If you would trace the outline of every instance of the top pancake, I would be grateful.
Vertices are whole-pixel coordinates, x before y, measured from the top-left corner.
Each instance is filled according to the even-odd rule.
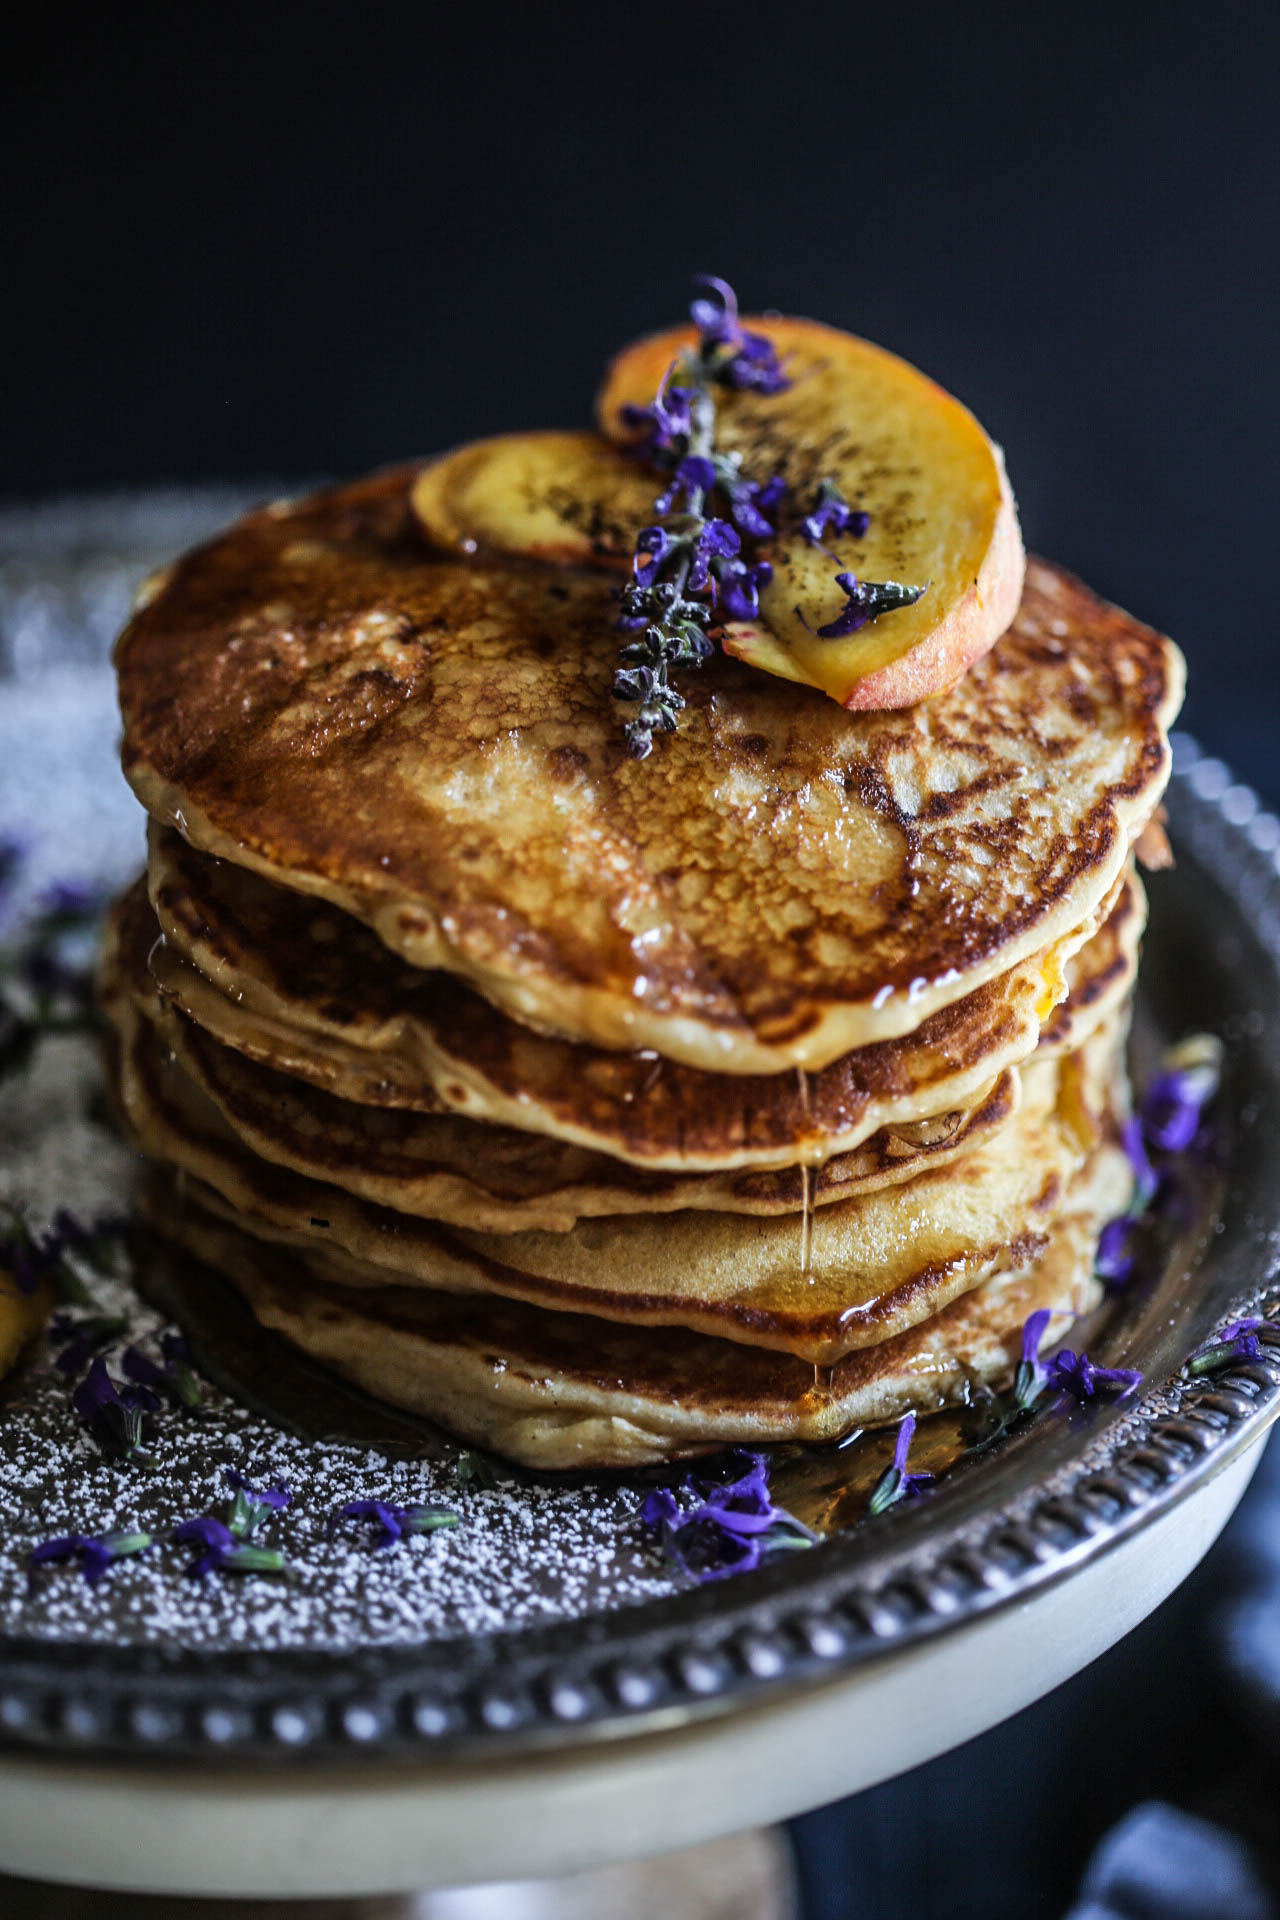
[[[644,763],[627,756],[610,687],[616,652],[610,581],[592,573],[434,559],[410,525],[405,471],[255,514],[179,564],[141,606],[117,645],[126,773],[147,808],[199,846],[354,912],[412,964],[456,972],[514,1017],[610,1048],[646,1048],[712,1071],[748,1073],[823,1066],[849,1050],[913,1030],[927,1016],[1083,924],[1113,884],[1168,775],[1167,728],[1182,695],[1182,660],[1173,646],[1045,563],[1033,563],[1015,626],[953,689],[910,710],[850,715],[814,691],[778,682],[720,654],[688,679],[683,725]]]

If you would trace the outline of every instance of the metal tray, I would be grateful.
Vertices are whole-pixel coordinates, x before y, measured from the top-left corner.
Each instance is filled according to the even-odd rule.
[[[1079,1419],[1039,1418],[991,1453],[961,1461],[932,1496],[736,1579],[522,1627],[341,1651],[264,1643],[240,1650],[79,1639],[74,1645],[19,1632],[0,1639],[0,1741],[17,1750],[258,1764],[501,1756],[614,1739],[730,1713],[917,1646],[1063,1582],[1201,1490],[1227,1463],[1253,1446],[1280,1410],[1280,1344],[1267,1343],[1265,1357],[1208,1378],[1189,1378],[1184,1362],[1223,1319],[1244,1310],[1280,1311],[1280,1134],[1280,825],[1222,766],[1181,735],[1168,800],[1177,869],[1151,882],[1152,914],[1140,986],[1140,1024],[1150,1040],[1208,1027],[1226,1041],[1224,1168],[1216,1215],[1182,1236],[1158,1278],[1120,1297],[1090,1349],[1143,1369],[1141,1398]]]

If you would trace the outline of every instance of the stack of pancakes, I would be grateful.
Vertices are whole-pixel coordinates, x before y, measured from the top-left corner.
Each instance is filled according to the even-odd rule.
[[[954,688],[909,710],[859,713],[719,655],[691,682],[681,728],[642,763],[626,756],[610,694],[612,581],[597,571],[445,558],[428,551],[409,514],[412,473],[398,472],[252,516],[153,584],[118,646],[127,776],[152,817],[147,878],[117,905],[101,976],[117,1108],[150,1166],[143,1201],[152,1224],[239,1287],[262,1323],[373,1393],[525,1463],[550,1467],[638,1463],[738,1442],[835,1439],[857,1426],[944,1404],[1007,1372],[1028,1313],[1051,1307],[1054,1334],[1095,1303],[1098,1228],[1130,1200],[1123,1044],[1146,904],[1130,856],[1159,802],[1182,677],[1177,650],[1049,565],[1033,561],[1016,623]]]

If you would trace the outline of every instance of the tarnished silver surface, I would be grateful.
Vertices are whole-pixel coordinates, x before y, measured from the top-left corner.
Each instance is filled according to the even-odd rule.
[[[1141,989],[1141,1025],[1151,1041],[1207,1027],[1227,1041],[1221,1214],[1206,1235],[1185,1235],[1157,1280],[1124,1296],[1101,1332],[1097,1356],[1141,1367],[1147,1383],[1139,1399],[1077,1419],[1043,1418],[949,1474],[936,1494],[739,1579],[540,1626],[336,1653],[322,1648],[209,1652],[104,1642],[67,1645],[15,1634],[0,1642],[0,1738],[25,1748],[266,1760],[283,1751],[325,1759],[563,1746],[715,1713],[913,1645],[1060,1581],[1195,1492],[1280,1413],[1280,1333],[1265,1337],[1265,1358],[1208,1378],[1189,1378],[1184,1363],[1219,1323],[1245,1309],[1280,1307],[1280,822],[1184,735],[1168,800],[1178,869],[1155,878]],[[141,846],[136,809],[115,772],[107,642],[131,585],[174,545],[203,533],[240,502],[229,495],[185,505],[176,521],[145,501],[100,508],[91,528],[69,508],[0,517],[1,695],[15,736],[59,730],[60,751],[0,759],[0,831],[26,825],[40,870],[63,877],[125,877]]]

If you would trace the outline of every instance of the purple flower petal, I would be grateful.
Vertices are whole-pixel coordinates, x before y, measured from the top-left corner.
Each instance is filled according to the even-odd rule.
[[[1193,1035],[1165,1055],[1165,1067],[1148,1090],[1141,1107],[1141,1121],[1150,1145],[1169,1153],[1183,1153],[1194,1143],[1205,1108],[1218,1091],[1222,1059],[1222,1044],[1210,1035]]]
[[[651,1489],[641,1508],[639,1517],[644,1525],[654,1528],[674,1525],[680,1516],[680,1508],[673,1492],[667,1486]]]
[[[105,1360],[99,1355],[92,1362],[88,1373],[75,1389],[71,1400],[74,1410],[85,1424],[91,1425],[110,1409],[121,1405],[118,1393],[107,1371]]]
[[[117,1560],[147,1551],[153,1543],[149,1533],[120,1530],[99,1537],[72,1535],[49,1540],[34,1547],[28,1558],[28,1580],[36,1568],[47,1563],[79,1558],[84,1579],[89,1585],[96,1585]]]
[[[835,619],[817,629],[818,637],[826,639],[841,638],[859,630],[870,621],[892,611],[912,605],[922,597],[928,587],[908,587],[895,582],[862,582],[850,571],[835,575],[835,583],[846,596],[846,606]]]
[[[1154,1197],[1159,1185],[1159,1177],[1148,1156],[1141,1120],[1135,1115],[1125,1121],[1121,1134],[1122,1144],[1135,1178],[1135,1190],[1134,1211],[1141,1211]]]
[[[733,344],[739,336],[737,297],[733,289],[726,281],[715,276],[700,274],[695,277],[695,285],[712,289],[713,299],[694,298],[690,306],[690,317],[707,343],[714,344]]]
[[[905,1471],[907,1458],[916,1427],[917,1419],[915,1412],[910,1412],[901,1420],[896,1437],[893,1458],[893,1466],[900,1473]]]
[[[1139,1385],[1143,1377],[1139,1371],[1125,1368],[1109,1368],[1093,1363],[1084,1352],[1077,1353],[1064,1348],[1054,1355],[1049,1365],[1050,1383],[1083,1403],[1105,1392],[1123,1395]]]
[[[348,1502],[333,1515],[330,1525],[335,1526],[343,1519],[365,1520],[373,1523],[377,1531],[372,1543],[376,1551],[387,1549],[405,1536],[429,1532],[458,1524],[459,1516],[450,1509],[434,1505],[418,1505],[400,1506],[372,1499]]]
[[[290,1504],[292,1496],[289,1486],[283,1483],[261,1490],[257,1489],[246,1477],[233,1468],[227,1468],[224,1473],[224,1480],[236,1492],[242,1493],[255,1504],[274,1510],[281,1510]]]
[[[821,546],[826,538],[847,535],[856,538],[862,538],[870,526],[870,516],[865,512],[851,507],[833,481],[824,481],[820,486],[815,506],[802,523],[802,532],[810,544]]]
[[[1096,1249],[1094,1266],[1096,1275],[1110,1287],[1119,1288],[1131,1281],[1137,1269],[1137,1243],[1140,1232],[1139,1224],[1132,1216],[1124,1215],[1111,1220],[1102,1228]]]
[[[1201,1110],[1200,1102],[1189,1095],[1182,1075],[1175,1072],[1160,1076],[1148,1090],[1143,1106],[1143,1126],[1147,1137],[1156,1148],[1169,1153],[1182,1153],[1190,1147],[1199,1129]]]
[[[816,1537],[789,1513],[773,1504],[769,1495],[767,1463],[762,1455],[743,1451],[732,1464],[741,1464],[747,1470],[729,1482],[700,1473],[690,1475],[687,1488],[705,1495],[700,1505],[684,1513],[669,1487],[652,1489],[641,1508],[640,1521],[661,1535],[669,1556],[684,1573],[703,1582],[754,1568],[771,1552],[814,1543]]]
[[[86,1536],[76,1534],[68,1536],[58,1537],[39,1544],[31,1550],[28,1560],[29,1567],[70,1559],[78,1555],[86,1543]]]
[[[188,1577],[202,1580],[211,1572],[220,1570],[226,1563],[237,1543],[235,1537],[224,1523],[211,1516],[199,1516],[180,1524],[173,1532],[171,1538],[175,1543],[202,1548],[189,1563],[186,1570]]]
[[[1030,1315],[1024,1324],[1021,1345],[1021,1357],[1024,1364],[1034,1366],[1038,1360],[1040,1346],[1047,1328],[1053,1316],[1051,1308],[1043,1308]]]
[[[788,390],[792,383],[785,372],[774,347],[767,337],[757,333],[742,331],[738,336],[738,349],[731,359],[719,370],[719,377],[734,389],[755,391],[765,395],[773,395]]]
[[[916,1414],[909,1411],[898,1426],[892,1462],[880,1477],[870,1495],[867,1507],[867,1515],[878,1515],[905,1498],[918,1497],[933,1485],[935,1477],[932,1473],[912,1473],[907,1471],[907,1460],[916,1429]]]
[[[661,563],[670,550],[672,543],[669,536],[661,526],[654,525],[642,529],[636,537],[633,565],[633,570],[636,575],[646,574]]]
[[[759,617],[759,592],[772,581],[773,571],[771,563],[763,559],[750,566],[739,561],[729,562],[719,567],[718,584],[723,607],[728,617],[736,620],[753,621]]]

